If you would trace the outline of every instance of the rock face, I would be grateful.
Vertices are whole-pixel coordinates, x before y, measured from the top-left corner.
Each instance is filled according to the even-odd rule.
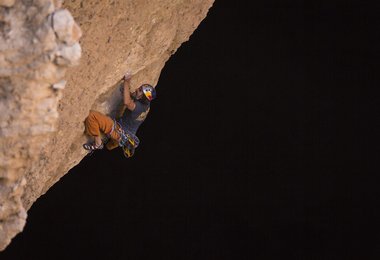
[[[167,60],[183,42],[187,40],[206,15],[214,0],[131,0],[85,1],[73,0],[64,2],[57,0],[22,0],[16,1],[0,0],[0,250],[4,249],[13,237],[22,230],[26,220],[26,212],[35,200],[45,192],[85,156],[82,145],[86,138],[83,134],[83,121],[91,108],[111,115],[120,101],[117,87],[119,80],[127,70],[134,74],[131,83],[133,90],[143,83],[157,84],[160,72]]]

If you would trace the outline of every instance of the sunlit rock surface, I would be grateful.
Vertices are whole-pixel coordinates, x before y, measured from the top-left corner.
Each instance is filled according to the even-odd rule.
[[[157,84],[160,73],[165,63],[183,42],[187,40],[205,16],[212,5],[214,0],[131,0],[85,1],[73,0],[64,2],[57,0],[14,1],[8,0],[0,0],[0,250],[5,248],[13,237],[23,229],[27,216],[26,212],[35,200],[45,192],[85,156],[82,145],[85,141],[83,121],[91,108],[107,113],[112,113],[120,99],[117,88],[118,82],[125,72],[130,71],[133,75],[131,83],[133,90],[143,83]]]

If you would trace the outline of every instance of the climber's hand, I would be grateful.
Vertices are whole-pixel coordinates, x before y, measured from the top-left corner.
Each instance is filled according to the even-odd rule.
[[[123,77],[124,81],[129,81],[131,79],[132,75],[130,72],[127,72]]]

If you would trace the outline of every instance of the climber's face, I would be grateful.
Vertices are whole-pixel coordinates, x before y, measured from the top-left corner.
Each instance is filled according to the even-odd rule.
[[[144,95],[142,89],[140,88],[138,88],[135,93],[136,100],[137,99],[143,98],[141,97]]]

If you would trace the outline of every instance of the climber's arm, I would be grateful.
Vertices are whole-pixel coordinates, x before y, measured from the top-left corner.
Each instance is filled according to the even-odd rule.
[[[130,79],[126,79],[124,82],[124,102],[123,102],[125,107],[132,111],[135,109],[136,105],[134,101],[132,99],[130,93]]]
[[[116,115],[116,118],[121,118],[124,113],[125,109],[127,108],[124,104],[124,102],[121,103]]]

